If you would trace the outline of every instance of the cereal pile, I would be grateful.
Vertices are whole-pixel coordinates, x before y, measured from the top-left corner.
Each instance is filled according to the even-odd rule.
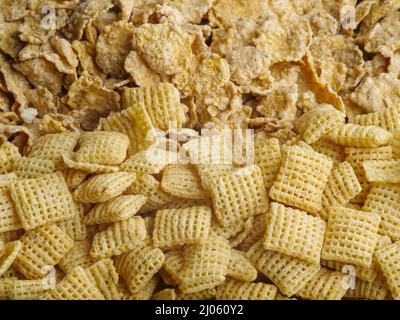
[[[92,299],[125,300],[252,299],[259,300],[290,299],[400,299],[400,2],[395,0],[247,0],[0,0],[0,299]],[[244,145],[236,142],[252,132]],[[212,135],[198,135],[205,129]]]

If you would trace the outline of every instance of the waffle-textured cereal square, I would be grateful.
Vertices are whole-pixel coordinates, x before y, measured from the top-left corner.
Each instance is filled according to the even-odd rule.
[[[73,193],[76,200],[85,203],[98,203],[105,202],[115,197],[120,195],[136,180],[136,176],[134,173],[122,172],[115,172],[117,173],[112,173],[97,175],[90,178],[76,188]]]
[[[319,272],[311,279],[307,283],[296,295],[304,299],[317,300],[341,300],[347,292],[348,288],[346,281],[346,275],[342,273],[334,271],[331,271],[325,268],[321,268]]]
[[[21,223],[16,211],[15,206],[10,194],[9,190],[5,188],[1,188],[0,191],[0,233],[21,229],[22,227]]]
[[[338,127],[343,126],[345,122],[346,114],[336,109],[332,105],[326,104],[322,104],[304,113],[296,122],[295,127],[297,131],[308,144],[311,144],[316,142],[322,137],[334,129]]]
[[[209,193],[202,187],[200,178],[194,166],[190,165],[180,164],[170,164],[164,168],[163,175],[161,183],[161,187],[164,191],[173,195],[177,197],[188,199],[192,199],[196,200],[209,198]]]
[[[265,250],[262,239],[260,240],[249,249],[246,254],[249,259],[257,269],[275,284],[283,294],[289,297],[293,296],[307,284],[307,282],[315,276],[321,268],[320,264],[314,264],[276,252]]]
[[[88,239],[81,241],[75,241],[72,248],[58,263],[58,267],[67,274],[72,271],[71,270],[77,266],[81,266],[83,268],[87,268],[91,266],[99,260],[99,258],[95,258],[91,256],[90,257],[91,241]]]
[[[222,177],[221,176],[230,174],[238,170],[238,168],[236,168],[232,165],[228,164],[197,164],[196,167],[201,180],[201,184],[204,190],[208,190],[210,189],[210,185],[211,179],[218,177]]]
[[[362,115],[357,115],[355,118],[355,124],[367,126],[368,125],[380,127],[394,134],[400,127],[400,117],[396,108],[394,107],[390,107],[383,111],[370,113]]]
[[[273,184],[269,194],[272,199],[290,206],[293,206],[311,213],[316,213],[321,209],[322,203],[322,197],[324,189],[333,165],[332,160],[325,156],[312,150],[296,146],[288,147],[287,154],[284,159],[276,180]]]
[[[145,108],[154,126],[162,130],[167,130],[174,127],[177,128],[181,128],[186,119],[183,107],[180,101],[180,95],[178,90],[170,83],[160,83],[155,85],[142,87],[125,89],[124,91],[123,98],[126,106],[130,107],[134,107],[137,105],[143,105]]]
[[[321,257],[326,260],[333,260],[357,265],[363,267],[371,267],[373,255],[378,239],[378,230],[381,217],[376,212],[368,212],[342,207],[333,207],[330,211],[325,239]]]
[[[364,169],[366,176],[367,180],[370,182],[393,183],[395,184],[400,183],[400,160],[379,160],[377,161],[364,161],[362,165]]]
[[[356,174],[353,168],[349,162],[345,161],[335,166],[331,172],[322,197],[322,210],[317,214],[325,220],[329,219],[328,218],[330,208],[336,206],[343,206],[347,205],[350,201],[362,191],[362,187],[359,182]]]
[[[78,214],[77,207],[74,202],[61,172],[48,174],[35,178],[17,180],[10,185],[11,196],[15,204],[16,211],[18,215],[22,225],[25,230],[30,230],[48,223],[58,222],[64,220],[72,219]]]
[[[154,245],[161,248],[180,246],[187,244],[196,243],[206,241],[210,231],[211,218],[212,212],[211,208],[206,206],[198,206],[182,209],[171,209],[157,210],[156,215],[153,236]]]
[[[86,132],[82,133],[79,139],[79,148],[75,154],[76,160],[79,162],[86,162],[103,165],[117,165],[123,162],[126,156],[129,143],[129,139],[128,136],[119,132],[111,131],[95,131],[91,132]]]
[[[71,155],[79,137],[79,133],[75,132],[63,132],[61,133],[51,134],[47,134],[40,137],[33,144],[29,153],[29,157],[33,158],[37,158],[45,160],[53,161],[55,167],[60,168],[63,164],[62,155]]]
[[[86,239],[87,232],[86,227],[83,220],[84,218],[84,209],[82,204],[80,204],[76,203],[76,204],[78,208],[78,214],[73,217],[73,218],[69,220],[63,221],[57,223],[57,226],[62,230],[75,241],[81,241]]]
[[[59,228],[54,224],[48,224],[30,231],[21,238],[22,247],[13,265],[28,279],[36,279],[44,277],[50,270],[53,267],[69,252],[73,246],[73,240]]]
[[[400,186],[393,184],[383,184],[379,183],[373,185],[370,190],[364,203],[363,210],[377,213],[381,216],[381,220],[378,231],[380,234],[388,236],[395,241],[400,240]]]
[[[119,276],[114,265],[112,259],[102,259],[86,269],[85,270],[89,278],[95,285],[99,290],[106,300],[120,300],[121,296],[120,292],[118,290],[118,282]]]
[[[345,297],[346,299],[369,300],[385,300],[385,299],[389,293],[389,290],[385,278],[381,272],[374,281],[357,280],[355,284],[355,288],[349,288],[346,293]]]
[[[259,282],[260,283],[248,283],[230,279],[225,281],[225,283],[221,285],[217,288],[216,300],[274,300],[277,292],[277,288],[273,285]]]
[[[12,300],[37,300],[41,296],[50,290],[54,289],[56,285],[56,280],[55,273],[53,270],[49,275],[41,279],[29,280],[21,280],[17,279],[13,280],[10,286],[9,291],[9,298]]]
[[[263,243],[265,249],[271,251],[277,252],[303,260],[310,263],[319,263],[326,229],[326,224],[321,218],[312,216],[303,211],[286,207],[283,205],[275,202],[271,204],[268,214],[268,220]]]
[[[22,245],[21,241],[16,240],[18,241],[9,242],[4,245],[5,246],[1,248],[1,244],[0,247],[0,277],[9,269],[19,253],[21,249]]]
[[[137,216],[126,220],[115,223],[103,231],[99,232],[94,236],[90,253],[91,257],[99,257],[104,258],[122,254],[133,249],[136,246],[140,244],[146,237],[147,233],[144,221],[142,217]]]
[[[214,236],[210,236],[207,240],[200,243],[185,246],[183,250],[183,256],[184,260],[182,268],[179,274],[178,284],[181,291],[185,293],[192,293],[212,288],[223,283],[225,281],[225,277],[230,259],[231,248],[225,238]]]
[[[91,211],[84,217],[84,224],[89,225],[102,224],[118,222],[129,219],[138,212],[141,207],[146,203],[147,198],[142,195],[121,195],[105,202],[95,205]]]
[[[132,250],[121,255],[116,258],[115,265],[118,272],[125,281],[131,294],[139,293],[160,269],[164,263],[165,258],[163,252],[159,249],[146,244],[138,245]]]
[[[19,157],[20,158],[14,159],[12,167],[13,171],[17,176],[19,178],[33,178],[38,177],[44,174],[49,174],[55,171],[54,162],[50,160],[41,159],[37,158]]]
[[[400,299],[400,241],[397,242],[379,249],[376,254],[377,261],[386,279],[388,286],[393,297],[393,299],[398,300]]]
[[[392,141],[393,135],[388,131],[382,128],[374,126],[365,126],[349,123],[337,128],[327,134],[328,138],[335,143],[345,146],[354,147],[377,147],[387,145]]]
[[[328,157],[332,160],[334,165],[336,165],[341,162],[345,160],[345,154],[343,146],[336,144],[328,139],[327,137],[323,137],[314,143],[310,145],[315,151],[320,153]]]
[[[210,183],[210,192],[212,199],[216,216],[220,224],[224,226],[230,225],[254,215],[266,212],[268,205],[268,199],[260,169],[258,166],[254,165],[239,170],[231,174],[212,179]]]
[[[168,164],[170,160],[174,160],[172,157],[173,153],[157,148],[151,147],[144,150],[139,151],[132,155],[121,164],[121,170],[129,172],[134,172],[138,174],[156,174],[161,172]]]

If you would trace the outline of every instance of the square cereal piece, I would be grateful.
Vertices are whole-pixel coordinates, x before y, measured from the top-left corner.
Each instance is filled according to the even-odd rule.
[[[369,161],[365,161],[362,163],[368,182],[396,183],[396,184],[400,183],[400,159],[396,160],[387,160]]]
[[[212,211],[210,207],[204,206],[195,206],[195,207],[180,209],[170,209],[160,210],[156,212],[155,223],[153,233],[153,239],[155,246],[162,248],[167,247],[181,246],[187,244],[195,243],[205,241],[209,235],[210,229]]]
[[[376,256],[378,264],[379,264],[387,282],[387,284],[393,297],[393,299],[398,300],[400,299],[400,241],[398,241],[391,245],[383,247],[376,252]]]
[[[231,174],[220,177],[213,178],[210,183],[210,193],[213,201],[215,213],[218,220],[221,225],[226,226],[233,224],[252,216],[266,212],[268,205],[268,197],[265,189],[261,172],[259,166],[253,165],[239,170]]]
[[[372,300],[385,300],[389,292],[384,275],[381,273],[379,273],[375,280],[371,281],[359,280],[357,278],[356,284],[354,289],[351,288],[347,290],[345,297],[347,299],[354,299],[361,300],[359,299]]]
[[[40,176],[44,174],[49,174],[55,172],[54,162],[50,160],[40,159],[36,158],[20,157],[13,161],[12,167],[13,171],[17,176],[19,178],[35,178]]]
[[[317,300],[341,300],[344,296],[348,290],[348,286],[346,280],[346,275],[340,272],[332,271],[325,268],[321,268],[319,272],[311,279],[307,283],[296,295],[304,299]]]
[[[277,292],[277,288],[273,285],[259,282],[260,283],[249,283],[230,279],[225,281],[225,283],[217,287],[217,291],[216,300],[274,300]]]
[[[330,211],[325,239],[321,255],[322,259],[339,261],[364,267],[371,267],[373,255],[378,239],[378,229],[381,218],[377,213],[363,211],[342,207],[333,207]]]
[[[94,131],[92,132],[84,132],[79,139],[79,148],[75,155],[78,162],[86,162],[104,165],[117,165],[124,162],[129,144],[129,139],[127,135],[113,131]]]
[[[61,172],[43,175],[36,178],[19,180],[11,183],[10,188],[11,196],[15,203],[16,210],[22,225],[25,230],[30,230],[48,223],[58,222],[64,220],[72,219],[78,212],[77,207],[74,202]]]
[[[324,189],[333,165],[332,160],[325,156],[312,150],[297,146],[292,146],[287,149],[287,153],[284,159],[276,180],[273,184],[269,194],[272,199],[286,205],[293,206],[311,213],[315,214],[321,209],[322,203],[322,197]]]
[[[44,277],[72,248],[74,243],[72,239],[67,236],[63,231],[54,224],[48,224],[30,231],[21,237],[22,247],[13,265],[28,279],[36,279]]]
[[[265,249],[281,253],[304,260],[310,263],[319,263],[326,229],[326,224],[321,218],[312,216],[303,211],[290,208],[278,203],[272,203],[268,215],[268,221],[263,244]]]
[[[383,184],[379,183],[373,185],[368,194],[362,210],[375,212],[381,216],[381,220],[378,232],[383,235],[388,236],[395,241],[400,240],[400,186],[392,184]]]
[[[262,239],[251,247],[246,254],[249,259],[258,270],[274,283],[284,295],[290,297],[294,295],[306,285],[308,281],[312,279],[321,268],[320,264],[312,264],[305,261],[282,254],[277,252],[265,250]]]

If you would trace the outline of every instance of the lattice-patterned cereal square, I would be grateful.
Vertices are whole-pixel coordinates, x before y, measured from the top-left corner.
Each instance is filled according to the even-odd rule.
[[[127,135],[113,131],[95,131],[91,132],[84,132],[79,139],[79,148],[75,154],[76,160],[79,162],[86,162],[105,165],[117,165],[123,162],[125,159],[129,143],[129,139]]]
[[[131,250],[145,239],[147,233],[144,221],[142,217],[137,216],[120,222],[115,223],[103,231],[100,232],[95,235],[92,243],[92,247],[89,254],[93,257],[101,257],[103,258],[121,254]]]
[[[30,230],[47,223],[58,222],[64,220],[71,219],[78,214],[77,208],[68,189],[64,178],[61,172],[57,172],[52,174],[43,175],[37,178],[17,180],[10,185],[11,196],[15,203],[16,210],[22,225],[25,230]]]
[[[261,170],[266,190],[270,189],[278,173],[279,169],[281,165],[281,156],[280,145],[278,139],[272,138],[265,140],[256,140],[254,144],[255,163]]]
[[[97,262],[90,267],[85,270],[89,278],[95,285],[100,291],[106,300],[120,300],[121,296],[120,292],[118,290],[118,280],[119,276],[115,268],[111,259],[104,259]]]
[[[172,195],[163,191],[161,187],[161,183],[153,176],[149,174],[143,174],[145,175],[138,176],[137,180],[129,187],[128,192],[131,194],[140,195],[145,195],[147,198],[146,202],[139,212],[140,213],[161,209],[162,208],[176,200],[179,199]]]
[[[368,125],[380,127],[384,129],[393,133],[400,128],[400,117],[395,107],[391,107],[383,111],[355,116],[355,124],[364,125],[364,126]]]
[[[244,252],[237,250],[231,249],[230,260],[227,269],[226,276],[240,281],[247,282],[251,282],[256,280],[257,276],[257,270],[252,264],[248,258],[246,257]]]
[[[21,242],[17,240],[17,241],[10,242],[4,245],[4,247],[0,247],[0,277],[9,269],[16,258],[20,251],[22,246]]]
[[[157,148],[151,147],[145,150],[142,150],[134,154],[124,161],[120,166],[122,170],[129,172],[134,172],[138,174],[155,174],[159,173],[167,166],[169,162],[173,160],[173,153]]]
[[[75,132],[61,132],[63,133],[51,134],[47,134],[38,138],[34,143],[31,148],[29,155],[29,157],[52,161],[57,169],[58,168],[63,165],[62,155],[71,155],[79,137],[79,133]]]
[[[391,245],[382,248],[377,251],[376,254],[377,261],[386,279],[387,284],[394,299],[399,300],[400,298],[400,241],[397,242]]]
[[[337,128],[330,132],[328,134],[329,139],[334,142],[341,145],[352,147],[377,147],[387,145],[392,141],[393,135],[388,131],[382,128],[374,126],[364,126],[348,123],[341,127]]]
[[[120,281],[119,286],[119,290],[121,294],[121,300],[150,300],[154,292],[158,286],[160,281],[160,278],[156,275],[155,275],[143,286],[141,290],[135,293],[131,293],[124,282]]]
[[[0,167],[0,173],[7,173],[12,171],[12,167],[14,159],[21,157],[21,155],[17,146],[10,142],[6,141],[0,145],[1,160],[0,161],[1,166]]]
[[[324,137],[319,140],[311,145],[311,146],[315,151],[320,153],[323,154],[328,157],[332,160],[334,165],[336,165],[341,162],[345,160],[345,154],[343,146],[334,143],[327,138],[325,137]]]
[[[83,221],[84,217],[84,209],[82,204],[76,204],[78,213],[73,219],[68,220],[57,223],[57,226],[62,230],[70,237],[75,241],[81,241],[86,239],[86,227]]]
[[[296,295],[304,299],[317,300],[341,300],[347,292],[348,288],[346,281],[346,275],[342,273],[334,271],[331,271],[325,268],[321,268],[319,272],[311,279],[307,283]]]
[[[11,285],[9,291],[9,296],[11,300],[36,300],[42,295],[49,291],[49,290],[54,289],[56,284],[55,272],[54,270],[48,274],[45,278],[33,280],[14,280]]]
[[[330,211],[325,239],[321,257],[326,260],[333,260],[358,265],[364,267],[371,267],[373,255],[378,239],[378,229],[381,218],[377,213],[371,212],[366,212],[343,207],[334,207]]]
[[[44,174],[49,174],[55,171],[54,162],[49,160],[40,159],[36,158],[21,157],[14,160],[12,167],[13,171],[17,176],[19,178],[33,178],[38,177]]]
[[[94,163],[76,161],[75,158],[75,154],[71,157],[67,155],[63,155],[63,161],[66,167],[70,169],[78,170],[79,171],[83,171],[87,173],[97,173],[95,174],[104,173],[109,173],[118,172],[119,170],[119,166],[105,165]]]
[[[322,198],[322,210],[318,213],[324,220],[328,220],[329,208],[336,206],[344,206],[348,204],[354,197],[362,191],[362,187],[359,182],[355,172],[353,168],[350,163],[345,161],[340,163],[332,170],[325,188]]]
[[[305,261],[279,253],[265,250],[263,246],[263,242],[259,241],[250,248],[247,253],[247,256],[256,268],[274,283],[284,295],[291,297],[304,287],[310,279],[312,279],[321,268],[319,264],[310,264]]]
[[[12,199],[9,190],[4,188],[0,190],[0,233],[6,232],[20,229],[22,226],[19,218],[16,212],[13,200]]]
[[[68,253],[73,246],[73,240],[66,235],[60,228],[53,224],[51,225],[47,224],[34,230],[30,231],[21,238],[22,243],[22,247],[14,263],[15,267],[28,279],[36,279],[44,277],[50,270],[54,266]]]
[[[336,109],[332,105],[326,104],[322,104],[304,113],[296,122],[295,127],[297,131],[308,144],[314,143],[329,132],[338,127],[342,126],[345,122],[346,114]]]
[[[212,288],[223,283],[224,282],[228,264],[229,264],[231,250],[226,239],[214,236],[210,236],[207,240],[201,243],[185,246],[183,250],[184,263],[180,272],[178,281],[180,291],[187,293],[192,293]]]
[[[136,176],[134,173],[122,172],[115,172],[117,173],[112,173],[97,175],[92,177],[77,187],[74,191],[74,196],[76,200],[85,203],[98,203],[107,201],[115,197],[120,195],[136,180]]]
[[[362,210],[375,212],[381,216],[381,220],[378,232],[383,235],[389,236],[391,238],[395,241],[400,240],[400,186],[392,184],[374,184],[369,192]]]
[[[238,170],[238,168],[236,168],[232,165],[226,164],[200,164],[196,165],[201,181],[201,182],[203,189],[208,190],[210,189],[210,183],[211,179],[225,175],[228,175]]]
[[[322,195],[327,181],[332,168],[332,160],[323,155],[308,149],[296,146],[288,148],[287,154],[279,171],[277,178],[273,184],[269,194],[272,199],[290,206],[294,206],[300,209],[313,213],[317,213],[321,208]]]
[[[362,163],[366,176],[367,180],[370,182],[393,183],[400,183],[400,159],[398,160],[387,160],[369,161],[365,161]]]
[[[94,283],[89,279],[87,272],[83,268],[78,266],[73,269],[62,281],[57,284],[55,289],[41,296],[41,299],[48,300],[104,300],[104,297]]]
[[[264,185],[261,172],[258,166],[255,165],[246,167],[228,175],[212,179],[210,183],[210,193],[212,197],[215,213],[218,220],[221,225],[225,226],[233,224],[245,219],[251,216],[266,212],[268,205],[268,197]]]
[[[161,187],[164,191],[173,195],[177,197],[196,200],[209,198],[209,193],[202,187],[200,178],[196,170],[192,165],[176,164],[170,164],[164,168],[163,175],[161,183]]]
[[[277,292],[277,288],[273,285],[259,282],[260,283],[248,283],[230,279],[225,281],[225,283],[217,287],[217,291],[216,300],[274,300]]]
[[[92,210],[84,217],[84,223],[88,225],[111,223],[122,221],[130,218],[138,212],[141,207],[145,204],[147,198],[142,195],[121,195],[103,203],[98,204],[94,206]]]
[[[268,221],[263,243],[266,250],[274,251],[294,257],[298,258],[310,263],[319,263],[326,229],[326,223],[318,217],[314,217],[300,210],[290,208],[278,203],[272,203],[268,215]]]
[[[386,281],[382,273],[380,273],[375,280],[371,281],[357,280],[355,284],[355,288],[349,288],[346,293],[345,298],[350,299],[355,299],[378,300],[384,300],[388,294],[389,290],[387,286]]]
[[[181,128],[186,119],[183,107],[180,101],[180,95],[178,90],[170,83],[161,83],[157,85],[125,89],[123,97],[125,106],[130,106],[141,105],[145,106],[147,112],[154,126],[162,130],[167,130],[171,128]]]
[[[77,266],[81,266],[83,268],[87,268],[91,266],[99,260],[99,259],[90,256],[91,242],[90,240],[85,240],[81,241],[75,241],[73,246],[71,250],[59,261],[58,265],[63,272],[67,273],[71,272],[71,270]]]
[[[143,288],[161,268],[165,259],[163,252],[159,249],[148,245],[140,245],[135,247],[132,251],[126,253],[116,258],[116,267],[119,274],[125,281],[130,292],[134,294],[140,292]]]
[[[155,225],[154,224],[153,237],[154,245],[161,248],[178,246],[205,241],[209,235],[212,211],[210,207],[204,206],[198,206],[184,209],[170,209],[160,210],[156,212]]]

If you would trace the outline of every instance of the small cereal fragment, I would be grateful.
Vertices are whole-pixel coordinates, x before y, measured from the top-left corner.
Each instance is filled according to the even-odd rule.
[[[354,198],[358,194],[363,190],[359,182],[356,174],[353,168],[349,162],[345,161],[338,164],[332,171],[328,179],[322,198],[322,209],[318,214],[325,220],[329,219],[328,218],[330,208],[337,206],[344,206],[348,204],[350,200]]]
[[[70,251],[73,246],[73,240],[59,228],[53,224],[48,224],[30,231],[21,238],[22,247],[13,265],[28,279],[36,279],[44,277],[50,270],[54,266]]]
[[[346,275],[339,272],[329,270],[325,268],[321,268],[319,272],[311,279],[307,283],[296,295],[304,299],[317,300],[341,300],[347,292],[348,288],[346,285]]]
[[[393,183],[400,183],[400,160],[379,160],[377,161],[364,161],[362,165],[365,171],[367,180],[370,182]]]
[[[97,204],[84,218],[84,224],[89,225],[102,224],[118,222],[129,219],[138,212],[140,208],[144,205],[147,200],[145,196],[141,195],[121,195],[114,198],[103,203]]]
[[[368,194],[363,207],[363,210],[377,213],[381,216],[381,220],[378,231],[380,234],[388,236],[395,241],[400,240],[400,188],[398,185],[377,183],[372,186]]]
[[[115,223],[103,231],[99,232],[94,236],[90,253],[91,256],[97,258],[104,258],[122,254],[131,250],[138,245],[142,243],[145,238],[147,233],[144,221],[142,217],[132,217],[130,219]]]
[[[385,300],[385,299],[389,292],[386,282],[385,277],[380,273],[378,277],[375,280],[371,281],[357,280],[355,285],[357,286],[354,289],[350,288],[346,293],[345,298],[354,299],[378,300]]]
[[[325,186],[332,168],[332,161],[327,157],[312,150],[297,146],[292,146],[287,149],[287,153],[284,159],[276,180],[273,184],[269,194],[272,199],[283,203],[287,205],[293,206],[311,213],[317,213],[321,208],[322,197]]]
[[[200,178],[193,165],[176,164],[172,164],[165,167],[163,171],[163,175],[161,183],[161,187],[164,191],[173,195],[177,197],[188,199],[192,199],[196,200],[209,198],[209,193],[205,190],[203,188],[201,184]]]
[[[317,141],[323,136],[334,129],[341,126],[345,123],[346,114],[342,112],[337,110],[332,106],[327,104],[323,104],[316,107],[307,112],[300,117],[297,121],[295,125],[296,129],[300,134],[306,143],[311,144]]]
[[[325,239],[321,257],[326,260],[331,260],[349,263],[364,267],[370,267],[372,263],[372,258],[378,239],[378,230],[381,217],[376,212],[368,212],[342,207],[333,207],[330,211]]]
[[[174,289],[172,289],[166,288],[168,289],[164,289],[154,294],[153,293],[152,300],[175,300],[176,298],[176,293]]]
[[[400,129],[400,117],[395,107],[392,107],[380,112],[369,113],[364,115],[359,115],[355,117],[355,124],[362,125],[366,126],[369,125],[380,127],[394,134],[396,130]]]
[[[254,165],[239,170],[231,174],[220,177],[213,178],[210,183],[210,192],[213,202],[216,216],[220,224],[224,226],[230,225],[251,216],[263,213],[267,210],[268,204],[268,199],[264,185],[261,172],[258,166]]]
[[[307,284],[307,282],[317,274],[321,267],[319,264],[311,264],[299,259],[295,258],[279,253],[265,250],[263,246],[263,241],[259,241],[248,250],[247,255],[249,259],[257,269],[271,280],[279,289],[283,294],[289,297],[293,296],[295,294]]]
[[[69,189],[73,190],[85,180],[89,174],[90,173],[81,170],[75,169],[67,169],[63,171],[63,173],[64,177]]]
[[[237,250],[231,249],[230,261],[228,265],[226,276],[240,281],[247,282],[251,282],[256,280],[257,276],[257,270],[246,256],[244,252]]]
[[[346,146],[355,147],[377,147],[389,144],[393,138],[392,134],[388,131],[379,127],[371,126],[365,126],[349,123],[335,129],[328,134],[329,139],[335,143]]]
[[[159,249],[146,245],[139,245],[132,250],[116,258],[116,267],[118,272],[127,284],[129,291],[134,294],[140,292],[152,278],[161,268],[165,259],[163,252]]]
[[[153,236],[154,245],[161,248],[180,246],[187,244],[197,243],[205,241],[209,235],[211,218],[211,208],[204,206],[199,206],[182,209],[173,209],[157,210],[156,215]]]
[[[92,132],[83,132],[79,139],[79,148],[75,154],[76,160],[79,162],[86,162],[104,165],[118,165],[124,161],[129,143],[128,137],[124,134],[118,132],[108,131],[96,131]]]
[[[217,291],[216,300],[274,300],[277,292],[277,288],[273,285],[259,282],[260,283],[248,283],[230,279],[225,281],[225,283],[220,286],[218,286]]]
[[[391,245],[379,249],[376,253],[377,260],[384,275],[393,298],[397,300],[400,299],[400,281],[399,277],[400,269],[400,241],[398,241]]]
[[[183,256],[184,260],[182,268],[180,272],[178,281],[180,290],[185,293],[193,293],[207,289],[209,289],[221,284],[224,282],[227,269],[230,259],[230,254],[231,250],[226,239],[214,236],[210,236],[207,240],[200,243],[185,246],[183,250]]]
[[[268,215],[268,221],[263,244],[265,249],[277,252],[298,258],[310,263],[319,263],[326,229],[326,223],[318,217],[314,217],[303,211],[290,208],[278,203],[272,203]]]
[[[16,240],[18,241],[9,242],[5,244],[3,248],[0,247],[0,277],[10,268],[12,264],[15,260],[19,253],[22,247],[22,245],[21,241]]]
[[[90,178],[75,189],[73,194],[77,200],[83,203],[96,203],[105,202],[115,197],[120,195],[136,180],[136,176],[134,173],[122,172],[115,172],[117,173],[112,173],[97,175]]]
[[[68,189],[64,178],[61,172],[43,175],[37,178],[17,180],[10,185],[11,196],[15,203],[16,210],[22,225],[25,230],[30,230],[48,223],[58,222],[64,220],[71,219],[78,214],[77,208]]]

